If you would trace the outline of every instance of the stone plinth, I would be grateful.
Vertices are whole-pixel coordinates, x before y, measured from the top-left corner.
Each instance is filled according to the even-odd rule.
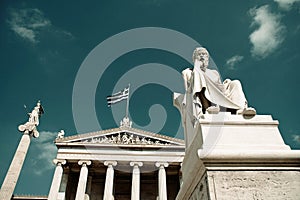
[[[220,113],[215,115],[205,114],[201,119],[197,121],[192,131],[184,133],[192,139],[187,148],[185,157],[182,166],[182,186],[177,196],[177,200],[190,199],[208,199],[212,200],[247,199],[300,199],[300,194],[295,191],[300,191],[300,151],[296,150],[291,150],[289,146],[285,145],[278,129],[278,121],[273,120],[271,116],[265,115],[257,115],[252,118],[247,119],[240,115],[232,115],[228,113]]]

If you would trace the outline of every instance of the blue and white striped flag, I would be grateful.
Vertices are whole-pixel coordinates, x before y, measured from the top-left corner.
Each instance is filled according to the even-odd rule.
[[[112,96],[107,96],[107,102],[109,108],[112,104],[113,104],[117,103],[123,100],[125,100],[129,98],[129,86],[124,89],[116,93],[111,95]]]

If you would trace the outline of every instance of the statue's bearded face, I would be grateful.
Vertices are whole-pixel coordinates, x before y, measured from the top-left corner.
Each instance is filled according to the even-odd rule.
[[[209,54],[207,50],[205,48],[201,47],[200,48],[196,48],[193,54],[193,58],[194,62],[197,60],[201,62],[201,64],[202,62],[204,66],[201,67],[206,67],[208,66],[209,58]]]

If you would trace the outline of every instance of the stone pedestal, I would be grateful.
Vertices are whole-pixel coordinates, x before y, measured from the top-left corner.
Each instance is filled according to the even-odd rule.
[[[300,194],[296,191],[300,191],[300,151],[296,150],[291,150],[289,146],[285,145],[278,129],[278,121],[274,120],[268,115],[257,115],[251,118],[246,118],[240,115],[232,115],[229,113],[221,113],[217,114],[206,114],[194,124],[192,131],[184,133],[191,138],[189,145],[186,149],[186,154],[182,166],[182,183],[181,188],[177,196],[177,200],[196,199],[224,200],[235,199],[300,199]]]

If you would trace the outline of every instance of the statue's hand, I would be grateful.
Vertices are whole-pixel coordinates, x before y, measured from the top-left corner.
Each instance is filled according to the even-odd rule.
[[[197,59],[196,59],[194,63],[194,68],[198,68],[197,67],[201,68],[204,64],[203,60]]]
[[[229,79],[225,79],[223,82],[224,87],[224,91],[223,92],[225,96],[228,96],[229,95],[229,91],[228,88],[231,82],[231,80]]]
[[[223,82],[224,85],[228,86],[230,84],[231,80],[229,79],[225,79]]]

